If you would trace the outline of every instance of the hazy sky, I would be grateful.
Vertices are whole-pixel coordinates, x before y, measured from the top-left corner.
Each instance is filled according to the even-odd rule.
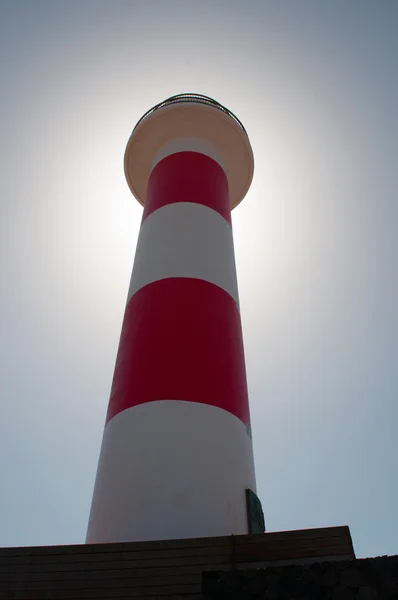
[[[255,177],[249,194],[233,215],[258,485],[269,531],[349,524],[357,556],[398,553],[398,269],[398,0],[105,0],[0,0],[0,333],[0,546],[75,543],[84,540],[119,336],[142,209],[129,193],[123,172],[123,153],[132,128],[144,111],[171,94],[190,91],[211,95],[235,112],[247,129],[256,158]]]

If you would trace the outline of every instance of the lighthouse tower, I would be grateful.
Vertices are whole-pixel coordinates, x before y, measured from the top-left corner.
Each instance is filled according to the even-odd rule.
[[[170,98],[148,111],[137,124],[128,142],[125,155],[125,174],[132,193],[143,206],[143,214],[112,385],[87,534],[87,543],[152,540],[244,534],[249,532],[248,499],[256,490],[244,354],[230,212],[247,194],[253,175],[253,154],[246,131],[238,119],[222,105],[205,96],[185,94]]]

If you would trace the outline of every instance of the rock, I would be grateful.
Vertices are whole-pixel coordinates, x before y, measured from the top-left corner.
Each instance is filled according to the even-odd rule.
[[[393,600],[394,598],[398,598],[398,583],[395,582],[390,580],[384,579],[380,587],[380,595],[387,600]]]
[[[332,566],[334,565],[329,565],[322,578],[322,583],[330,587],[334,587],[337,583],[337,576],[336,569]]]
[[[267,590],[262,597],[265,600],[280,600],[277,592],[272,590]]]
[[[340,581],[343,586],[354,588],[358,588],[365,584],[366,582],[360,572],[356,569],[351,567],[341,572],[340,577]]]
[[[312,583],[307,583],[303,591],[304,593],[299,596],[309,600],[332,600],[332,595],[331,590],[326,586],[314,582]],[[294,590],[291,590],[291,594],[287,597],[293,598],[295,597]]]
[[[268,573],[266,579],[266,586],[268,590],[276,590],[281,576],[275,573]]]
[[[337,585],[333,590],[333,594],[332,599],[335,600],[356,600],[356,594],[350,587],[346,587],[341,585]]]
[[[378,600],[379,597],[376,591],[370,587],[364,586],[359,589],[357,596],[357,600]]]
[[[326,566],[325,563],[312,563],[310,566],[310,570],[312,571],[314,575],[318,576],[322,576],[324,574]]]
[[[272,591],[276,590],[278,583],[280,577],[276,574],[266,572],[268,571],[259,571],[254,577],[252,577],[248,583],[248,588],[252,594],[256,595],[264,592],[265,591]]]

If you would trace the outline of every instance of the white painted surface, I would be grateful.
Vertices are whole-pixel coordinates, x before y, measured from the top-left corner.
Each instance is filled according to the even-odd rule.
[[[191,136],[192,137],[177,137],[166,142],[156,154],[152,165],[152,169],[163,159],[175,153],[186,151],[197,152],[206,155],[214,160],[225,170],[224,164],[222,160],[221,155],[213,144],[205,139]]]
[[[195,203],[179,202],[164,206],[150,214],[142,224],[139,235],[131,281],[128,296],[128,301],[136,291],[149,283],[166,278],[175,277],[186,277],[203,279],[220,287],[232,296],[238,305],[238,292],[232,230],[230,226],[220,214],[208,207]]]
[[[245,488],[256,490],[252,446],[252,442],[242,421],[226,411],[209,405],[182,401],[168,400],[147,403],[130,408],[116,415],[105,428],[87,535],[87,543],[154,540],[227,535],[247,533]]]

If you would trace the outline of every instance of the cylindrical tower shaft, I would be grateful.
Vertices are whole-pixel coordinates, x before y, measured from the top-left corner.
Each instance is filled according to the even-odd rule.
[[[151,131],[150,115],[133,133],[126,152],[126,173],[134,193],[135,154],[141,157],[146,151],[151,159],[144,187],[144,210],[120,341],[87,534],[87,542],[133,541],[241,534],[248,532],[246,489],[256,492],[247,389],[231,224],[231,197],[228,173],[229,152],[200,131],[195,123],[203,108],[199,102],[161,107],[162,117]],[[219,116],[220,109],[205,105],[204,121]],[[241,127],[229,116],[222,113],[222,129],[231,122],[235,129]],[[154,140],[149,151],[144,145],[151,136]],[[140,186],[141,171],[135,178]]]

